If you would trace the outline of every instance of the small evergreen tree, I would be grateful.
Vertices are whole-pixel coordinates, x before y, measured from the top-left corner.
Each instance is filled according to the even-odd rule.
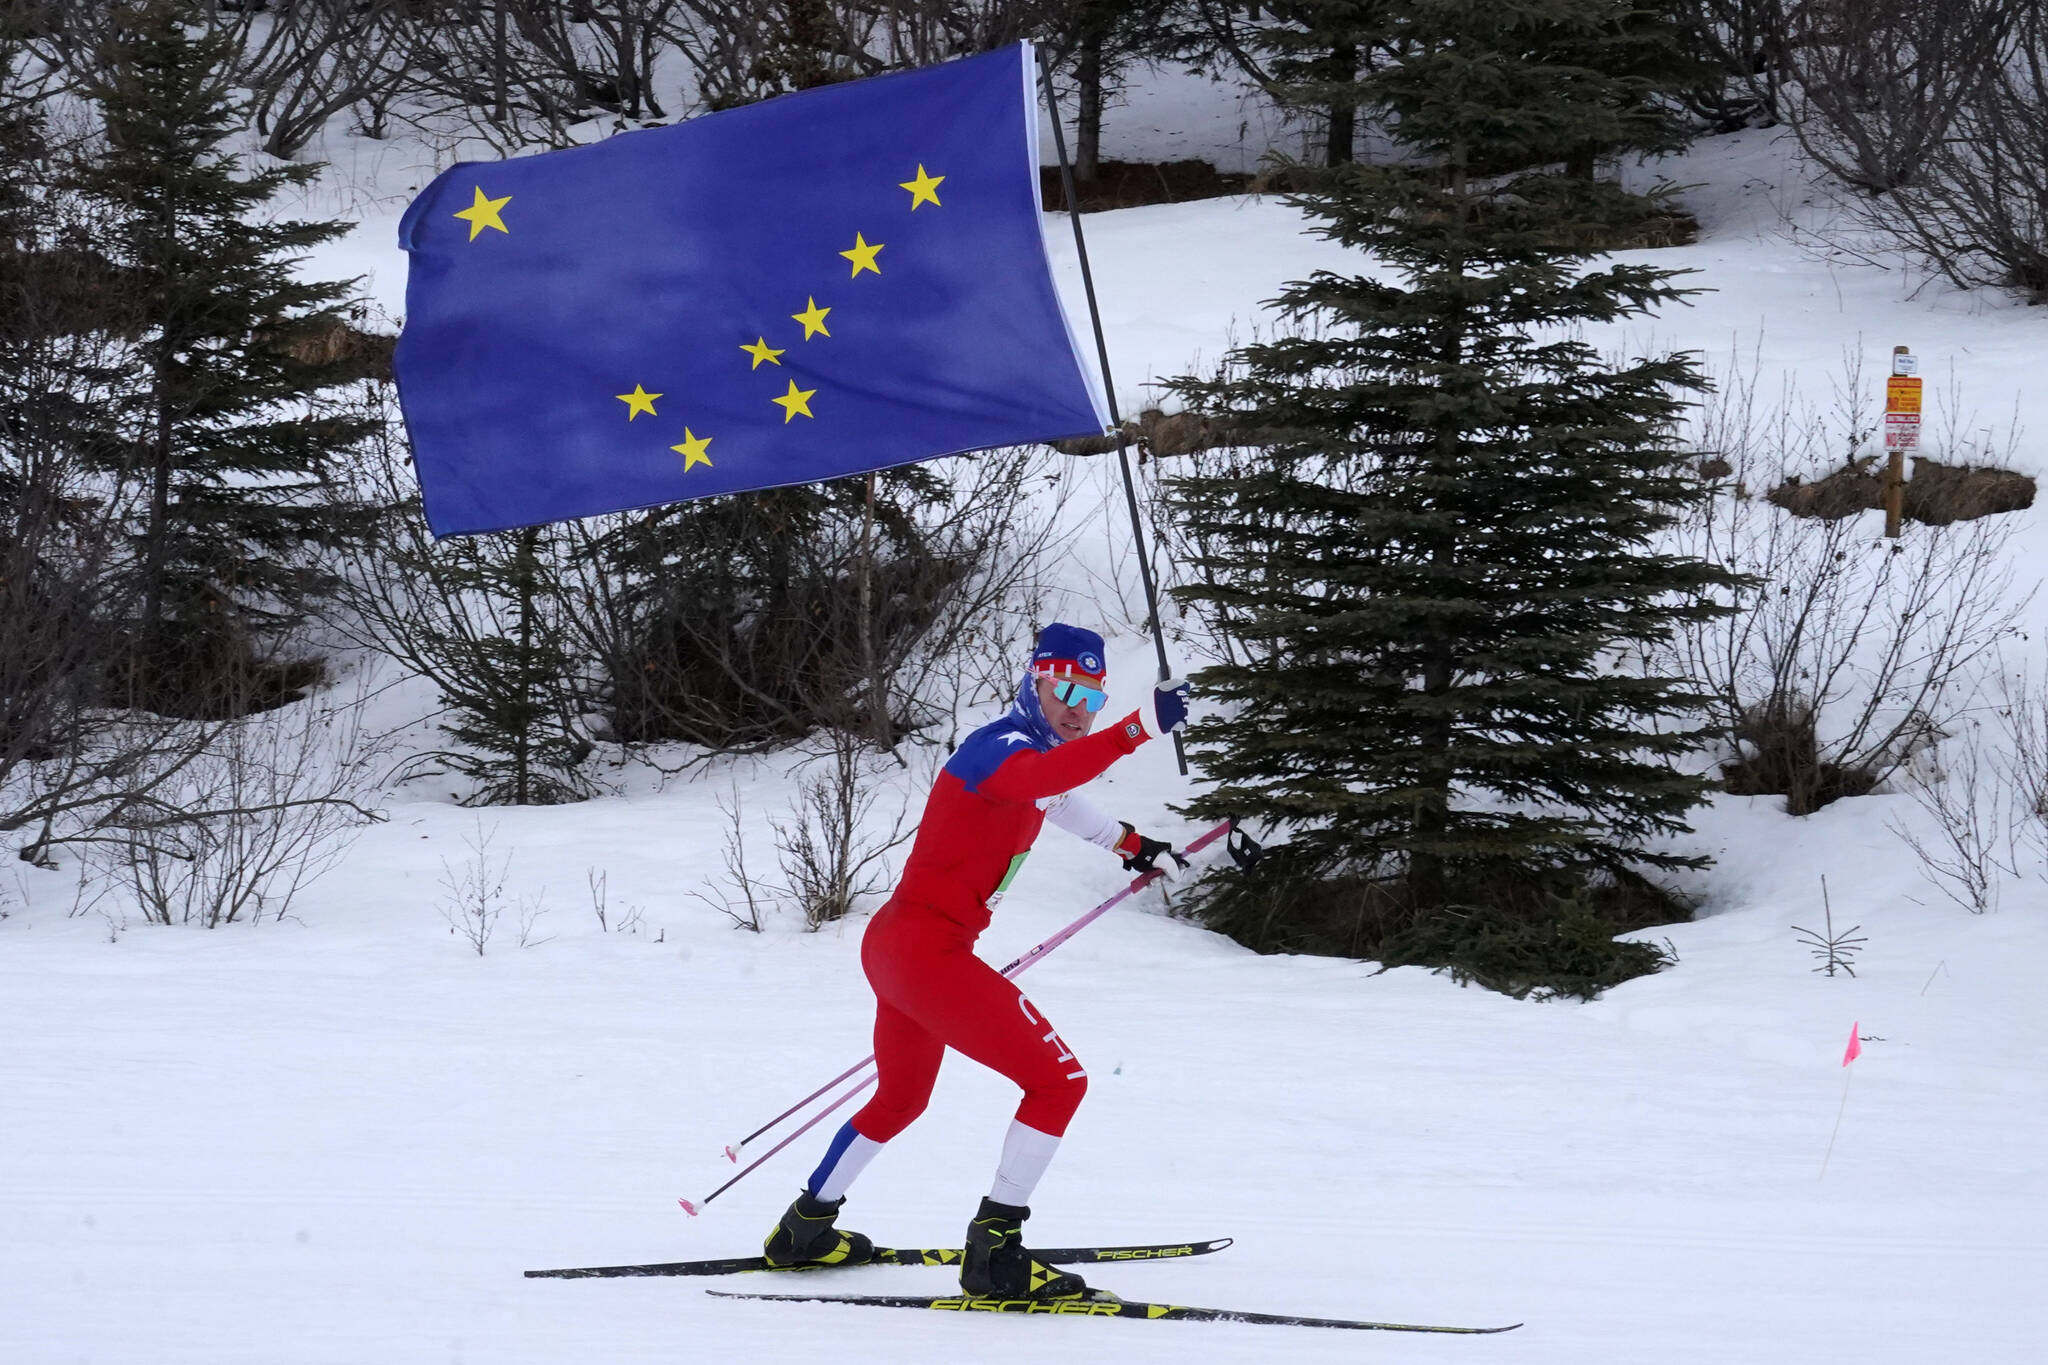
[[[99,243],[121,291],[124,331],[135,346],[134,382],[115,408],[133,444],[116,468],[143,481],[147,506],[132,528],[143,591],[126,667],[134,701],[160,711],[223,713],[264,705],[308,671],[263,660],[278,631],[302,621],[308,598],[325,588],[312,553],[356,532],[360,514],[332,499],[325,476],[332,456],[367,438],[371,425],[360,412],[329,400],[356,375],[347,364],[327,359],[315,340],[338,326],[350,284],[303,281],[293,267],[307,249],[346,233],[346,222],[286,220],[269,211],[275,196],[314,177],[313,166],[278,166],[248,174],[221,146],[240,123],[226,83],[236,66],[233,34],[215,29],[188,30],[174,0],[154,0],[113,13],[84,65],[80,81],[104,120],[104,148],[76,168],[71,186],[108,219]]]
[[[450,541],[430,548],[449,605],[465,601],[476,615],[460,617],[461,628],[442,640],[436,669],[453,716],[442,728],[466,748],[437,755],[477,784],[467,800],[473,804],[543,805],[580,801],[594,793],[580,766],[593,749],[574,724],[578,671],[569,650],[564,625],[554,531],[541,526]]]
[[[1330,950],[1452,965],[1505,988],[1591,991],[1656,959],[1616,963],[1610,922],[1589,938],[1590,886],[1699,861],[1656,848],[1708,787],[1672,764],[1700,741],[1687,684],[1627,665],[1685,617],[1715,611],[1705,594],[1729,580],[1715,567],[1658,551],[1657,536],[1702,488],[1680,468],[1672,426],[1700,377],[1686,356],[1649,357],[1612,369],[1565,329],[1642,314],[1683,297],[1672,272],[1639,265],[1586,266],[1588,225],[1620,190],[1541,168],[1487,178],[1474,167],[1527,165],[1535,128],[1564,128],[1597,115],[1569,103],[1579,87],[1531,56],[1531,32],[1592,28],[1603,5],[1573,0],[1490,7],[1453,0],[1390,5],[1396,60],[1360,78],[1356,101],[1383,114],[1406,154],[1397,165],[1348,165],[1310,174],[1296,199],[1326,236],[1385,261],[1401,282],[1325,272],[1287,286],[1276,303],[1287,334],[1236,351],[1221,376],[1177,385],[1249,452],[1171,482],[1172,506],[1201,552],[1198,584],[1176,590],[1205,609],[1242,650],[1198,682],[1228,713],[1195,735],[1212,787],[1189,805],[1202,818],[1236,815],[1290,828],[1295,838],[1258,878],[1216,883],[1203,904],[1210,921],[1260,947]]]

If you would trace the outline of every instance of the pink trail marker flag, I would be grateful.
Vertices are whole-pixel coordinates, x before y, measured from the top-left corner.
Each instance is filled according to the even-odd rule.
[[[1861,1051],[1859,1035],[1860,1029],[1860,1021],[1852,1023],[1852,1029],[1844,1055],[1842,1065],[1846,1067],[1860,1056]]]

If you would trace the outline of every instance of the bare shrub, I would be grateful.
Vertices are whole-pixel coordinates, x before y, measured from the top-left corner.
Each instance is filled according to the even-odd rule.
[[[863,746],[858,737],[833,730],[825,754],[804,777],[788,814],[774,823],[778,861],[791,900],[811,931],[848,916],[861,898],[885,889],[889,872],[887,855],[916,832],[908,823],[907,806],[900,803],[885,833],[873,828],[880,794],[864,773]]]
[[[644,908],[637,905],[627,905],[615,911],[611,907],[608,894],[608,874],[596,868],[587,869],[586,878],[593,910],[601,932],[614,932],[622,934],[639,934],[644,924]]]
[[[731,918],[736,927],[755,933],[762,933],[769,892],[750,872],[747,862],[743,801],[736,781],[728,799],[723,794],[716,799],[717,806],[726,819],[722,848],[722,875],[716,879],[707,879],[706,885],[717,891],[722,882],[723,891],[715,897],[704,890],[692,891],[692,896]]]
[[[1998,711],[2006,758],[2005,778],[2009,784],[2017,844],[2031,852],[2036,870],[2048,877],[2048,684],[2023,672],[2016,676],[2004,675],[2001,680],[2003,693]]]
[[[1056,506],[1025,496],[1047,459],[1040,448],[1016,448],[923,467],[910,473],[679,505],[645,516],[600,518],[571,528],[562,566],[567,627],[579,655],[595,663],[594,709],[605,715],[609,736],[628,746],[680,741],[696,748],[679,761],[686,767],[720,754],[766,752],[824,728],[845,729],[890,752],[912,733],[951,718],[946,695],[977,667],[991,632],[1003,633],[1058,540]]]
[[[361,697],[339,705],[313,701],[222,724],[197,755],[173,749],[160,760],[144,759],[122,773],[116,784],[119,801],[95,827],[75,839],[87,845],[90,875],[131,893],[148,923],[211,926],[283,918],[298,893],[337,862],[358,829],[379,817],[368,804],[378,747],[361,729]]]
[[[549,913],[544,889],[508,899],[506,891],[512,857],[510,851],[500,855],[495,852],[498,825],[484,826],[481,819],[464,839],[465,857],[457,864],[443,858],[439,882],[443,893],[437,907],[452,932],[480,956],[484,955],[508,907],[513,913],[519,948],[534,947],[551,940],[537,936],[538,921]]]
[[[465,835],[464,844],[468,855],[458,864],[443,858],[440,880],[443,895],[437,907],[453,934],[463,939],[479,957],[484,955],[503,913],[505,887],[511,855],[494,856],[492,849],[498,826],[485,827],[480,820],[471,834]]]
[[[2032,0],[1952,0],[1935,6],[1903,0],[1860,0],[1856,3],[1789,3],[1784,7],[1785,51],[1796,80],[1788,113],[1803,148],[1825,168],[1851,186],[1875,196],[1916,182],[1950,141],[1951,131],[1978,97],[2008,48],[2015,22]]]
[[[1861,193],[1845,205],[1856,222],[1922,258],[1958,287],[1992,286],[2010,289],[2034,303],[2048,301],[2048,12],[2032,0],[1962,0],[1934,6],[1889,0],[1879,4],[1792,6],[1793,22],[1805,35],[1793,48],[1802,97],[1790,111],[1802,145],[1824,168]]]
[[[1895,818],[1887,825],[1914,852],[1925,880],[1953,902],[1977,915],[1996,908],[2002,881],[2017,874],[2015,851],[2021,813],[2015,808],[2014,791],[2001,764],[1985,752],[1981,720],[1970,716],[1907,772],[1906,789],[1933,826],[1926,834],[1915,823]]]
[[[1682,45],[1702,67],[1702,78],[1686,95],[1687,106],[1719,131],[1734,131],[1750,125],[1773,125],[1782,119],[1790,72],[1786,11],[1799,0],[1690,0],[1676,9]]]
[[[1733,595],[1731,616],[1691,622],[1678,638],[1676,661],[1707,695],[1709,715],[1736,750],[1726,769],[1730,791],[1784,794],[1789,812],[1804,815],[1838,797],[1869,791],[1895,771],[1919,744],[1949,728],[1959,714],[1972,670],[2010,630],[2030,593],[2015,593],[2005,548],[2015,530],[2010,520],[1982,519],[1950,527],[1910,526],[1897,542],[1882,538],[1877,518],[1851,514],[1820,520],[1788,515],[1755,494],[1797,472],[1834,467],[1866,457],[1876,424],[1853,361],[1826,410],[1806,403],[1789,387],[1771,404],[1759,399],[1753,370],[1733,369],[1702,409],[1696,436],[1700,450],[1730,467],[1717,496],[1700,503],[1677,532],[1688,552],[1752,577],[1757,586]]]

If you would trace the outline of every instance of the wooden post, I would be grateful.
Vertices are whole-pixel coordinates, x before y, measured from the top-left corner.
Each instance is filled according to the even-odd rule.
[[[1922,381],[1916,376],[1918,362],[1906,346],[1895,346],[1893,354],[1891,375],[1888,380],[1884,433],[1887,462],[1883,480],[1886,538],[1898,539],[1902,532],[1906,452],[1918,448],[1922,406]]]

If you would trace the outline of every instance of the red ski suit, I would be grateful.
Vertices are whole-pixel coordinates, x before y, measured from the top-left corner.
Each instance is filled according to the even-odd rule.
[[[1100,732],[1041,751],[1025,729],[1008,716],[976,731],[954,752],[935,782],[897,890],[867,928],[861,962],[878,999],[874,1038],[879,1077],[876,1095],[850,1120],[857,1133],[879,1143],[891,1139],[924,1112],[947,1046],[1015,1081],[1025,1091],[1015,1117],[1040,1132],[1061,1136],[1086,1091],[1086,1072],[1053,1028],[1013,984],[972,952],[994,903],[1030,849],[1045,821],[1040,802],[1083,785],[1149,738],[1136,713]]]

